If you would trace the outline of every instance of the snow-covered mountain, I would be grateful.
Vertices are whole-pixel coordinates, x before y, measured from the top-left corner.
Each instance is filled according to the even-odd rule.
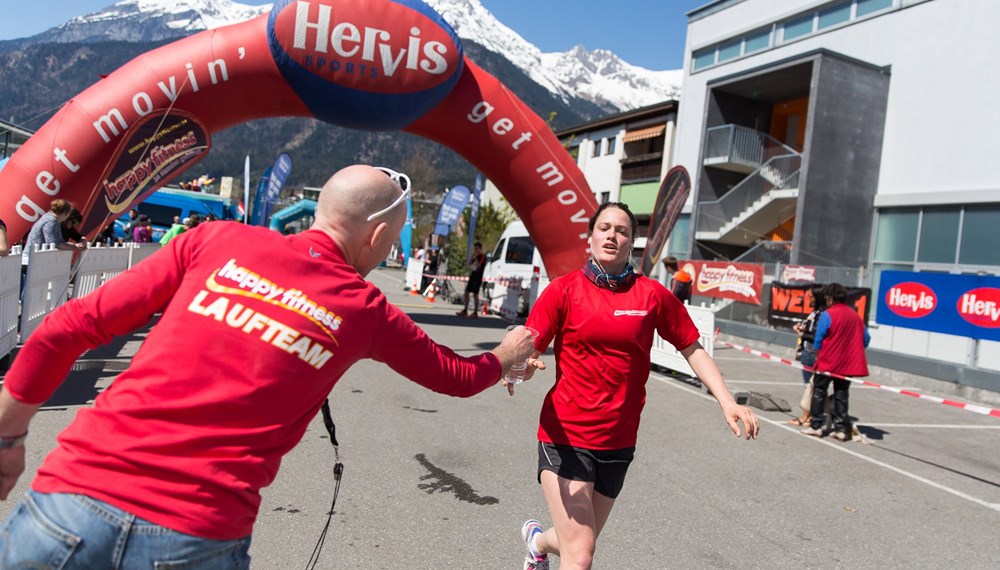
[[[504,57],[540,85],[564,102],[581,99],[591,102],[608,111],[624,111],[679,97],[682,70],[654,71],[628,64],[612,52],[604,50],[589,51],[581,45],[562,53],[545,53],[499,21],[477,0],[424,0],[449,22],[463,40],[474,42]],[[51,42],[83,42],[112,40],[135,41],[158,41],[244,21],[269,11],[271,5],[251,6],[228,0],[123,0],[98,12],[73,18],[61,25],[28,39],[30,43]]]
[[[628,110],[679,97],[683,70],[654,71],[629,64],[611,52],[604,50],[589,51],[580,44],[568,52],[545,53],[498,20],[477,0],[424,0],[452,26],[463,40],[471,40],[490,50],[503,55],[535,81],[566,101],[573,97],[580,97],[594,102],[604,107],[606,103],[621,111]]]
[[[97,12],[75,17],[60,25],[31,38],[31,42],[82,42],[115,40],[128,41],[157,41],[186,35],[207,29],[217,28],[251,19],[269,11],[271,5],[251,6],[227,0],[123,0]]]

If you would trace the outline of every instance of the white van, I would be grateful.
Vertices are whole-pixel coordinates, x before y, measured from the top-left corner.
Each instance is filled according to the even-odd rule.
[[[484,298],[489,301],[490,311],[509,318],[518,317],[526,317],[538,295],[548,283],[548,277],[540,255],[522,221],[516,221],[506,227],[489,257],[484,273],[484,283],[483,288]],[[523,287],[519,290],[515,287],[508,292],[510,280],[519,280]]]

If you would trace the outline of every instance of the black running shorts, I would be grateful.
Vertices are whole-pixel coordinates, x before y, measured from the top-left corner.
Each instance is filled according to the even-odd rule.
[[[613,499],[617,498],[623,486],[627,470],[634,456],[635,447],[612,450],[591,450],[570,446],[539,442],[538,449],[538,481],[543,470],[553,471],[559,477],[570,480],[592,482],[596,492]]]

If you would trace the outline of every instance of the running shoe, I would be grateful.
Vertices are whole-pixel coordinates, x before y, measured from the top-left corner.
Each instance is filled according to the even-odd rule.
[[[541,525],[537,520],[531,519],[522,524],[522,537],[527,551],[522,570],[549,570],[549,561],[546,554],[539,558],[532,553],[529,545],[532,537],[543,532]]]

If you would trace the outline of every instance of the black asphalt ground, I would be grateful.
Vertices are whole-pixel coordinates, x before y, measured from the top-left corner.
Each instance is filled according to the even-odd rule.
[[[716,405],[696,382],[657,371],[651,374],[635,462],[598,546],[594,568],[1000,568],[1000,420],[872,388],[852,387],[851,411],[864,438],[846,443],[803,436],[784,422],[799,412],[757,411],[763,422],[759,440],[748,442],[731,435]],[[535,475],[535,435],[539,405],[554,376],[554,366],[520,387],[512,398],[500,386],[467,400],[437,395],[405,380],[382,364],[367,361],[351,369],[330,395],[345,468],[337,506],[318,568],[436,569],[520,569],[523,552],[518,529],[525,518],[549,519]],[[325,521],[333,489],[333,451],[318,417],[298,447],[289,454],[275,483],[266,489],[251,551],[255,569],[304,569]],[[28,472],[12,496],[20,496],[58,431],[109,382],[142,342],[142,332],[85,356],[59,392],[34,420],[28,450]],[[432,304],[402,291],[403,272],[382,268],[369,277],[437,340],[467,355],[496,345],[507,323],[496,318],[463,319],[453,314],[458,307],[441,300]],[[769,394],[796,406],[802,387],[799,371],[737,351],[717,347],[714,355],[732,390]],[[917,389],[931,394],[935,382],[919,378]],[[13,504],[0,502],[0,515],[6,516]],[[955,399],[942,383],[938,396]]]

